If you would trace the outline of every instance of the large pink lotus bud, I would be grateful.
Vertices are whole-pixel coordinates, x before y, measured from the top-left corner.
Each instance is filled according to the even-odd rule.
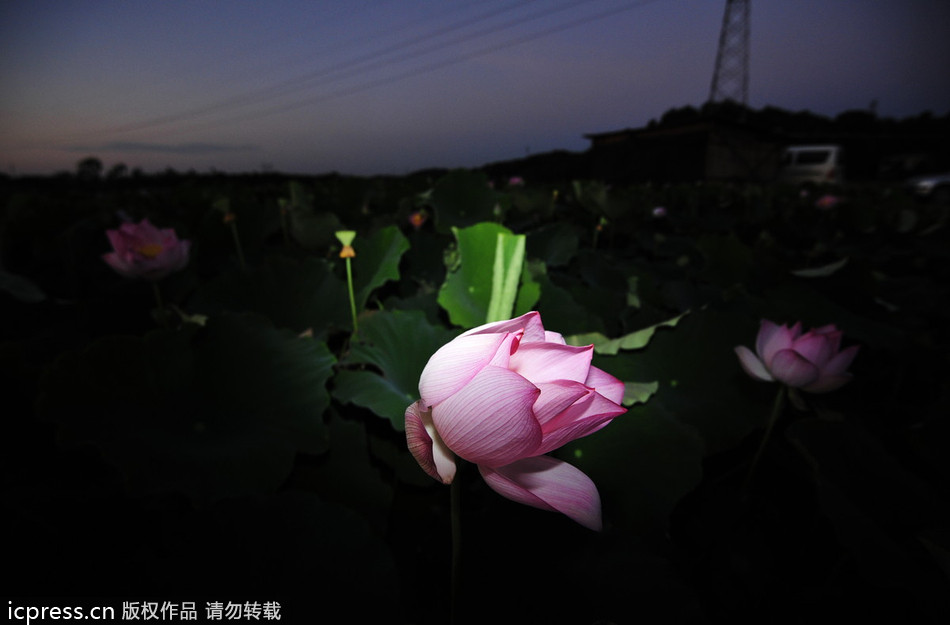
[[[560,334],[544,330],[539,313],[531,312],[515,319],[491,323],[469,330],[439,349],[430,359],[422,373],[419,385],[421,399],[408,407],[405,414],[407,439],[410,451],[428,475],[448,485],[455,478],[457,456],[476,464],[490,488],[511,500],[543,509],[561,512],[594,531],[602,528],[600,498],[596,487],[585,473],[545,453],[605,427],[612,419],[626,411],[621,405],[624,393],[624,383],[590,364],[594,348],[568,346]]]

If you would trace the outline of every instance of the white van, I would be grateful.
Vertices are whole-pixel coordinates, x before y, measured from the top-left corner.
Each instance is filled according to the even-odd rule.
[[[843,152],[840,145],[798,145],[786,147],[783,152],[779,178],[781,182],[792,184],[841,184],[843,177],[842,167],[843,163]]]

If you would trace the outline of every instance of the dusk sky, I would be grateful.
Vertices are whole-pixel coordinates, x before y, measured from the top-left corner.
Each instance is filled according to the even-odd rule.
[[[267,168],[286,173],[404,174],[427,167],[470,167],[558,149],[580,151],[589,147],[585,134],[640,127],[672,107],[701,106],[708,98],[726,0],[447,1],[443,0],[260,0],[31,0],[0,3],[0,171],[16,174],[44,174],[73,170],[82,157],[97,156],[107,169],[118,162],[150,172],[159,170],[249,172]],[[901,118],[929,111],[941,116],[950,111],[950,3],[945,0],[760,0],[751,2],[749,106],[772,106],[833,116],[845,110],[868,109],[875,100],[878,116]]]

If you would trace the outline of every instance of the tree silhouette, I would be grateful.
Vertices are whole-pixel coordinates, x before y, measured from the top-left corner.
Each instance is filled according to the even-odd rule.
[[[80,180],[98,180],[103,172],[103,165],[101,160],[93,156],[89,156],[81,160],[77,163],[76,174]]]
[[[111,167],[106,175],[108,179],[113,180],[126,177],[129,173],[128,167],[123,163],[118,163]]]

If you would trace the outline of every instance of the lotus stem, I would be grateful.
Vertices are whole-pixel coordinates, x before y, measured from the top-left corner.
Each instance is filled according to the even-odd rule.
[[[346,259],[346,266],[348,289],[351,312],[353,327],[353,332],[355,335],[358,329],[357,315],[354,292],[351,264],[351,260],[348,256]]]
[[[157,308],[157,315],[160,323],[163,327],[167,327],[168,323],[164,304],[159,285],[156,280],[152,280],[151,283],[154,296]]]
[[[234,242],[236,251],[241,269],[246,270],[246,265],[242,247],[237,229],[233,219],[228,220]]]
[[[451,567],[450,608],[450,624],[454,625],[457,621],[456,615],[459,610],[459,597],[461,585],[461,474],[461,465],[450,487],[450,504],[452,545],[451,556],[452,560]]]
[[[776,395],[770,417],[764,434],[750,466],[744,485],[743,490],[747,492],[751,484],[755,471],[769,441],[771,437],[774,427],[782,412],[787,392],[787,388],[784,384],[780,384],[779,389]]]
[[[338,231],[334,234],[343,246],[339,254],[340,258],[345,259],[346,264],[347,280],[352,319],[353,327],[353,334],[356,334],[358,328],[357,315],[354,292],[351,263],[351,259],[356,256],[352,243],[356,235],[356,231]]]
[[[284,244],[289,246],[291,242],[289,232],[288,223],[288,217],[290,209],[287,202],[282,199],[279,203],[279,211],[280,223]]]

